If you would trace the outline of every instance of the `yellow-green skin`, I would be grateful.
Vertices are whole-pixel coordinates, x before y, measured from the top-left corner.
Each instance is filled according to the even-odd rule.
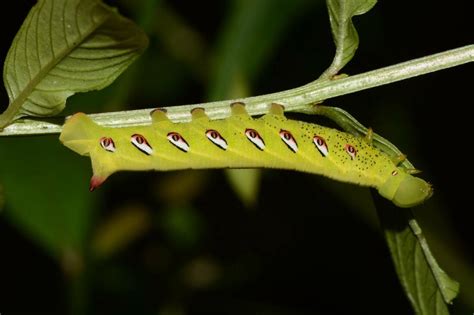
[[[376,188],[381,195],[401,207],[410,207],[421,203],[430,197],[432,192],[431,186],[420,178],[414,177],[395,165],[387,155],[371,145],[366,139],[353,136],[344,132],[314,124],[285,119],[281,105],[273,105],[267,115],[254,119],[247,114],[243,105],[239,103],[232,107],[233,114],[227,119],[210,121],[202,109],[193,110],[193,121],[189,123],[174,123],[167,119],[165,113],[159,110],[152,113],[153,125],[140,127],[108,128],[100,127],[83,113],[76,114],[66,122],[60,137],[64,145],[82,155],[91,156],[93,171],[91,189],[97,187],[112,173],[123,170],[137,171],[148,170],[157,170],[161,171],[187,169],[226,168],[269,168],[286,169],[318,174],[342,181]],[[143,136],[153,151],[147,155],[131,143],[131,136],[138,134]],[[188,148],[187,153],[171,143],[167,135],[174,132],[179,134],[186,141]],[[264,142],[264,148],[260,149],[245,135],[248,128],[256,130]],[[210,130],[216,130],[226,142],[225,150],[211,141],[205,134]],[[281,130],[290,132],[297,145],[296,152],[285,143],[280,135]],[[324,139],[328,150],[325,156],[316,147],[314,140],[315,135]],[[104,137],[113,139],[115,152],[106,151],[100,143]],[[348,153],[348,145],[355,148],[355,154]]]

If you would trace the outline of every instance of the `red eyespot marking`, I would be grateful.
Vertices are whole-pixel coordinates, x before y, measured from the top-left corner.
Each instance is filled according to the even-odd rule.
[[[226,150],[228,146],[227,142],[226,141],[220,134],[218,131],[211,129],[210,129],[205,132],[206,136],[210,141],[223,150]]]
[[[279,133],[280,136],[282,140],[287,146],[289,149],[295,153],[298,151],[298,145],[295,139],[290,132],[285,130],[281,129]]]
[[[179,133],[175,132],[170,132],[167,134],[167,138],[171,144],[172,144],[179,149],[184,152],[188,152],[190,148],[188,143],[186,141]]]
[[[350,144],[346,144],[345,147],[346,152],[348,153],[352,160],[356,158],[357,152],[356,148],[352,145]]]
[[[109,152],[115,152],[116,148],[115,149],[115,144],[112,138],[108,137],[101,137],[99,141],[102,148]]]
[[[262,151],[265,149],[265,145],[264,141],[257,131],[253,129],[248,128],[245,130],[245,134],[247,137],[258,149]]]
[[[133,134],[131,137],[131,143],[139,150],[147,155],[151,155],[153,153],[153,149],[152,148],[148,142],[145,137],[139,134]]]
[[[328,156],[329,152],[328,147],[325,140],[321,136],[315,135],[313,138],[313,142],[315,145],[317,149],[323,157],[324,157]]]
[[[391,175],[394,176],[398,175],[398,171],[397,170],[393,170],[395,171],[392,171]]]

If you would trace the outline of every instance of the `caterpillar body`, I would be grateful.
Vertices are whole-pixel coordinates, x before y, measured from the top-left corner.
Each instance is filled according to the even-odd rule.
[[[93,170],[90,186],[91,191],[100,185],[113,173],[122,170],[165,170],[220,168],[271,168],[286,169],[318,174],[338,180],[375,188],[384,197],[401,207],[410,207],[421,203],[430,197],[432,193],[431,185],[419,178],[413,176],[397,166],[388,155],[373,146],[365,139],[334,129],[318,125],[285,118],[283,106],[276,104],[271,104],[269,113],[259,118],[253,118],[246,112],[244,103],[231,103],[232,114],[229,118],[221,120],[209,120],[203,108],[195,108],[192,112],[192,123],[173,123],[167,117],[165,111],[158,109],[151,113],[152,122],[151,126],[114,128],[99,127],[87,115],[80,113],[75,114],[65,123],[60,139],[64,145],[82,155],[90,156]]]

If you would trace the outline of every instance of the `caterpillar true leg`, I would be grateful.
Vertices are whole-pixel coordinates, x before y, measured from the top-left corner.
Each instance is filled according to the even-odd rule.
[[[411,168],[413,169],[407,169],[406,171],[407,173],[412,175],[421,173],[422,171],[417,169]]]
[[[407,158],[408,157],[404,154],[401,154],[392,158],[393,163],[398,166],[399,165],[404,162]]]
[[[371,145],[372,145],[373,137],[373,129],[369,127],[367,130],[367,135],[366,133],[365,140]]]

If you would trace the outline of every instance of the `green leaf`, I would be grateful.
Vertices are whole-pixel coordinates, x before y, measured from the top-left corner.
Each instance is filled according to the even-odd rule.
[[[359,37],[352,21],[352,18],[357,15],[361,15],[367,12],[376,4],[377,0],[327,0],[327,5],[333,37],[336,47],[336,53],[332,63],[328,69],[321,75],[320,79],[329,79],[335,76],[352,58],[354,56],[359,44]]]
[[[262,169],[227,169],[226,173],[228,180],[232,187],[235,192],[246,207],[251,207],[255,206],[258,197],[260,184],[260,180],[262,172]]]
[[[384,201],[382,201],[377,195],[376,200],[380,200],[377,205],[378,213],[384,229],[384,233],[394,262],[396,271],[407,296],[418,315],[439,315],[450,314],[446,303],[450,304],[459,292],[459,283],[452,279],[440,268],[430,250],[421,229],[410,211],[402,210]]]
[[[90,162],[86,159],[78,159],[58,142],[55,136],[44,137],[2,138],[0,142],[0,182],[2,183],[5,197],[5,208],[2,214],[15,226],[34,242],[40,246],[53,256],[68,264],[72,260],[67,257],[74,257],[82,254],[87,240],[92,218],[93,198],[98,194],[91,194],[88,190],[88,183],[90,175]]]
[[[15,37],[7,56],[4,67],[4,81],[8,94],[10,103],[8,108],[0,117],[0,130],[16,118],[27,115],[38,116],[51,116],[59,113],[64,109],[67,98],[75,93],[101,89],[113,82],[138,56],[147,46],[147,37],[133,22],[119,15],[115,10],[96,0],[40,0],[30,11],[19,31]]]

